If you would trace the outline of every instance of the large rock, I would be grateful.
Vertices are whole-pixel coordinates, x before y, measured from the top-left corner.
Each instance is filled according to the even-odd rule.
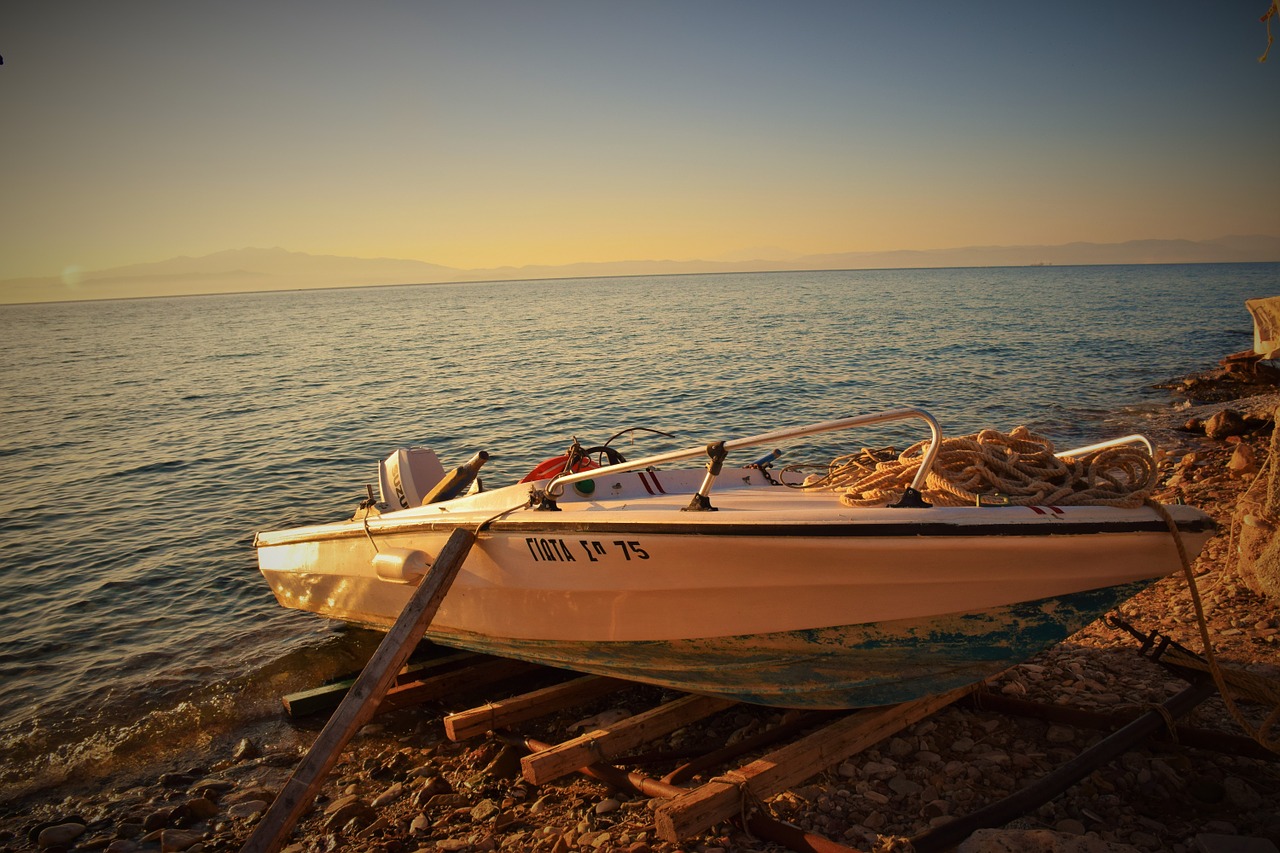
[[[39,834],[37,843],[40,848],[60,847],[69,843],[79,837],[87,830],[83,824],[73,822],[69,822],[44,828]]]
[[[1211,416],[1204,424],[1205,435],[1209,438],[1215,440],[1221,440],[1233,436],[1239,436],[1248,431],[1244,418],[1239,412],[1231,409],[1225,409]]]

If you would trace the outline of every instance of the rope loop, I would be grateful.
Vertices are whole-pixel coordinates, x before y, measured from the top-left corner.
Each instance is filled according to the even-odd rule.
[[[922,497],[931,504],[946,506],[1003,505],[1083,505],[1140,506],[1157,482],[1158,468],[1144,447],[1127,445],[1106,448],[1074,457],[1058,457],[1050,440],[1020,425],[1007,434],[990,428],[970,435],[943,439],[933,465],[926,478]],[[834,459],[823,476],[810,478],[799,488],[842,490],[841,502],[855,507],[884,505],[896,501],[913,481],[928,450],[929,441],[924,439],[891,458],[875,457],[871,451]]]

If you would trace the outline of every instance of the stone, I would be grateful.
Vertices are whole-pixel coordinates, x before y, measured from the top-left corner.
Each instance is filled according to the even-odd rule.
[[[1156,850],[1161,848],[1161,842],[1159,837],[1151,833],[1143,831],[1134,831],[1128,835],[1128,843],[1144,850]]]
[[[1054,724],[1049,726],[1046,734],[1046,738],[1050,743],[1059,744],[1074,743],[1076,736],[1076,731],[1069,727]]]
[[[355,796],[348,796],[335,801],[325,810],[325,827],[329,832],[341,829],[354,821],[361,824],[371,822],[376,815],[371,807],[361,801]]]
[[[184,804],[188,814],[197,821],[210,819],[218,814],[218,806],[213,801],[203,797],[190,799]]]
[[[1251,448],[1246,444],[1238,444],[1235,448],[1230,459],[1227,464],[1227,469],[1232,477],[1242,477],[1258,473],[1259,465],[1255,455]]]
[[[253,741],[248,738],[243,738],[237,744],[232,754],[232,759],[238,763],[243,762],[257,758],[261,756],[261,751]]]
[[[493,799],[484,799],[470,810],[470,820],[477,823],[486,821],[495,816],[500,810],[499,806]]]
[[[1214,780],[1199,776],[1194,776],[1187,780],[1187,788],[1191,795],[1198,801],[1209,804],[1216,804],[1222,802],[1226,796],[1226,791],[1224,785]]]
[[[888,787],[900,796],[909,796],[918,794],[924,789],[921,785],[909,779],[903,774],[900,773],[888,781]]]
[[[1222,781],[1226,802],[1231,806],[1246,811],[1250,811],[1262,807],[1264,801],[1262,796],[1248,783],[1236,777],[1228,777]]]
[[[596,815],[604,815],[618,810],[621,806],[620,800],[612,798],[607,798],[596,804],[594,811]]]
[[[1280,849],[1269,839],[1209,833],[1200,833],[1195,836],[1196,850],[1200,853],[1280,853]]]
[[[247,820],[262,814],[267,810],[269,804],[264,801],[260,800],[249,800],[237,803],[230,805],[226,813],[228,817],[234,820]]]
[[[950,814],[950,805],[947,801],[940,799],[934,799],[929,802],[927,802],[921,811],[921,816],[929,820]]]
[[[191,786],[190,793],[197,796],[208,798],[216,797],[235,789],[236,784],[228,780],[213,778],[206,778],[198,781]]]
[[[521,774],[521,751],[507,744],[481,772],[486,779],[511,779]]]
[[[1232,409],[1225,409],[1216,413],[1206,420],[1204,424],[1205,435],[1209,438],[1215,440],[1223,440],[1231,436],[1243,435],[1248,429],[1243,417],[1239,412]]]
[[[37,846],[41,848],[56,847],[61,847],[80,837],[86,830],[86,825],[76,822],[69,822],[48,827],[40,831],[37,838]]]
[[[879,805],[887,805],[890,801],[890,797],[878,791],[869,789],[861,792],[861,796]]]
[[[203,840],[202,834],[180,829],[166,829],[161,832],[160,840],[162,853],[180,853],[188,850]]]
[[[434,795],[426,802],[425,808],[441,808],[445,807],[454,808],[463,807],[469,805],[470,801],[466,795],[448,793]]]
[[[258,786],[250,786],[230,794],[224,799],[227,803],[232,804],[254,800],[258,800],[269,803],[274,800],[276,795],[274,791]]]
[[[373,808],[382,808],[394,802],[402,796],[404,792],[404,786],[400,783],[394,783],[375,798],[372,802]]]
[[[165,773],[160,776],[158,781],[161,786],[168,788],[185,788],[190,786],[196,779],[190,775],[183,773]]]
[[[435,849],[441,851],[450,851],[452,852],[468,850],[472,847],[472,842],[467,838],[453,838],[436,841]]]

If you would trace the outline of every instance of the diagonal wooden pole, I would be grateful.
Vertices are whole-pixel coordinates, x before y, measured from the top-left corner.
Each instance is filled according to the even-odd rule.
[[[371,718],[402,667],[430,624],[476,539],[477,531],[460,528],[453,532],[400,615],[286,784],[270,806],[251,837],[241,849],[241,853],[276,853],[311,802],[354,733]]]

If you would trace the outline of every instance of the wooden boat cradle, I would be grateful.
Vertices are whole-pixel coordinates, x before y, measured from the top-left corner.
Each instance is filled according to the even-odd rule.
[[[1118,731],[1026,790],[967,817],[963,817],[911,840],[916,851],[945,850],[980,827],[999,825],[1038,807],[1141,739],[1152,737],[1258,758],[1277,758],[1248,738],[1187,728],[1167,729],[1168,723],[1215,693],[1212,684],[1197,673],[1158,660],[1163,646],[1153,652],[1149,640],[1139,651],[1194,682],[1162,707],[1134,718],[1017,700],[973,686],[899,705],[848,712],[789,712],[783,722],[731,745],[691,753],[653,752],[651,743],[737,706],[723,699],[665,691],[651,708],[552,745],[511,731],[558,712],[585,713],[606,697],[634,689],[658,694],[657,688],[599,676],[579,676],[537,665],[469,653],[449,653],[405,666],[377,710],[380,714],[478,691],[500,693],[550,679],[553,683],[441,716],[445,736],[455,743],[488,736],[521,753],[520,774],[529,785],[546,785],[577,771],[615,788],[665,801],[653,810],[656,835],[673,843],[701,834],[726,821],[795,850],[848,853],[854,849],[770,817],[762,801],[846,760],[959,701],[987,712],[1033,717],[1066,725]],[[326,711],[339,702],[352,682],[343,681],[284,697],[285,709],[295,718]],[[659,779],[625,767],[675,760],[682,763]],[[780,742],[784,744],[747,763],[724,770],[733,760]],[[437,806],[458,806],[456,794],[441,794]],[[716,775],[692,787],[679,784],[716,771]],[[496,827],[507,825],[499,814]]]

